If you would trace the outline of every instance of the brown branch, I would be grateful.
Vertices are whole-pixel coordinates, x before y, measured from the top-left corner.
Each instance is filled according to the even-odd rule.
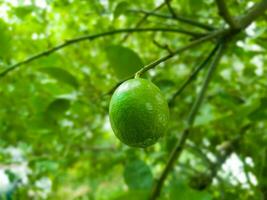
[[[154,32],[158,31],[165,32],[174,32],[193,36],[197,36],[195,32],[193,32],[181,29],[161,28],[137,28],[132,29],[130,28],[128,29],[120,29],[101,33],[92,35],[87,35],[68,40],[67,40],[63,43],[49,49],[41,52],[29,57],[24,60],[13,65],[5,69],[1,72],[0,73],[0,78],[4,76],[10,72],[21,66],[31,62],[45,56],[47,56],[61,49],[71,45],[74,44],[87,40],[91,41],[98,38],[119,34],[127,32]]]
[[[218,52],[216,53],[214,58],[211,64],[208,72],[203,83],[202,89],[201,90],[190,111],[189,116],[187,120],[187,125],[181,136],[180,140],[178,140],[171,154],[163,171],[160,176],[160,178],[156,181],[151,194],[150,199],[150,200],[154,200],[159,196],[165,180],[166,179],[168,174],[172,169],[174,163],[179,157],[180,156],[183,149],[186,141],[190,133],[193,124],[197,113],[203,100],[212,76],[215,71],[216,68],[223,53],[224,47],[224,43],[222,43],[219,47]]]

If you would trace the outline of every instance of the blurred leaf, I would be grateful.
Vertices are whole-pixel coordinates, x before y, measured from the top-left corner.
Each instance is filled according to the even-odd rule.
[[[21,6],[14,8],[13,12],[14,12],[16,16],[22,19],[34,11],[36,8],[35,6],[30,5],[28,6]]]
[[[66,99],[58,98],[60,99],[56,99],[49,104],[46,110],[46,114],[48,114],[50,116],[54,116],[56,117],[63,114],[70,106],[70,100]]]
[[[54,172],[58,169],[59,165],[57,162],[50,160],[40,160],[42,161],[37,161],[35,164],[35,168],[36,172],[34,173],[45,173]]]
[[[72,86],[75,88],[76,88],[80,85],[79,84],[77,80],[72,74],[65,70],[61,68],[53,67],[44,67],[39,69],[40,71],[49,75],[61,82],[63,82]]]
[[[123,194],[122,194],[112,200],[138,200],[136,199],[141,200],[147,200],[149,193],[149,191],[137,190],[131,190],[133,191],[129,191]]]
[[[129,48],[118,45],[115,45],[107,47],[106,52],[111,68],[112,68],[119,79],[124,79],[132,75],[140,69],[143,65],[143,63],[141,59],[138,54]]]
[[[251,102],[244,104],[243,104],[237,108],[236,113],[238,113],[238,115],[236,115],[236,118],[241,118],[250,117],[251,112],[252,113],[259,107],[260,103],[258,99],[255,101]]]
[[[195,200],[212,200],[212,195],[210,194],[206,191],[199,191],[191,189],[182,179],[181,180],[177,180],[171,183],[170,200],[176,200],[178,196],[180,198],[178,199]]]
[[[128,2],[124,1],[123,1],[119,3],[118,3],[115,9],[113,15],[114,13],[114,18],[118,18],[121,14],[124,14],[122,13],[126,11],[124,10],[126,10],[128,6]]]
[[[124,179],[129,188],[134,190],[139,189],[150,189],[152,186],[153,178],[152,173],[148,165],[146,165],[146,163],[140,160],[131,160],[131,161],[127,163],[124,169]]]
[[[17,175],[13,172],[11,171],[13,170],[8,169],[4,171],[6,172],[5,173],[8,177],[10,182],[13,182],[18,179]]]
[[[9,53],[11,46],[11,40],[12,38],[10,34],[9,27],[4,20],[0,19],[0,45],[1,43],[0,50],[0,59],[3,58],[5,59],[9,54]]]
[[[267,97],[263,97],[265,98],[260,99],[260,104],[258,108],[249,115],[249,118],[252,120],[256,121],[263,120],[267,120]]]
[[[189,5],[188,8],[189,10],[188,11],[193,14],[194,14],[196,13],[204,7],[205,7],[205,5],[203,1],[200,1],[190,0],[185,2]]]
[[[155,82],[155,83],[160,89],[162,91],[165,93],[170,93],[170,92],[174,87],[175,89],[175,83],[173,81],[166,79],[161,79]]]

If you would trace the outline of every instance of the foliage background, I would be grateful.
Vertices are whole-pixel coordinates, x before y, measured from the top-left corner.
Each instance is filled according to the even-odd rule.
[[[109,92],[117,82],[147,64],[169,52],[165,49],[155,45],[155,41],[172,49],[186,45],[193,38],[179,33],[159,32],[132,33],[125,39],[126,33],[80,42],[24,65],[0,78],[0,193],[4,194],[13,192],[13,197],[23,199],[117,199],[142,199],[150,191],[154,178],[158,177],[166,163],[169,153],[185,126],[186,117],[200,87],[205,72],[201,72],[196,79],[175,101],[171,109],[171,119],[166,136],[155,145],[146,149],[130,148],[120,143],[114,136],[109,124],[108,114]],[[229,45],[209,88],[208,94],[196,120],[194,128],[180,160],[171,172],[162,191],[161,199],[229,199],[266,199],[267,178],[266,119],[267,115],[266,76],[266,14],[252,24]],[[129,11],[129,9],[154,10],[162,1],[146,0],[125,1],[119,0],[38,0],[7,0],[0,3],[0,70],[4,70],[10,65],[75,37],[123,28],[134,28],[136,23],[142,18],[143,14]],[[146,73],[146,77],[159,87],[169,100],[181,84],[195,67],[204,59],[214,46],[214,42],[207,42],[171,59]],[[172,0],[172,6],[178,14],[217,27],[221,27],[226,25],[219,15],[214,1]],[[150,27],[181,28],[198,33],[204,33],[202,29],[182,23],[172,19],[164,19],[151,16],[140,27]],[[242,14],[257,1],[232,0],[227,3],[230,11],[236,15]],[[241,127],[251,124],[243,137],[239,138]],[[215,168],[217,172],[211,184],[208,172]],[[164,6],[157,12],[171,16],[167,7]],[[231,141],[238,136],[238,145],[231,145]],[[220,163],[220,157],[230,149],[229,153]],[[210,161],[219,165],[215,165],[210,165]],[[200,186],[204,183],[204,189]]]

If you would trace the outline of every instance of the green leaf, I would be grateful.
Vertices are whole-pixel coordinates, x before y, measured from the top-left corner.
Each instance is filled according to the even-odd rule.
[[[8,169],[4,171],[6,172],[5,173],[8,177],[10,182],[13,182],[18,179],[17,175],[9,169]]]
[[[114,18],[118,18],[124,11],[125,13],[125,9],[126,10],[128,6],[128,2],[123,1],[119,3],[118,3],[115,9],[113,14],[114,16]]]
[[[124,79],[132,75],[140,69],[143,65],[143,63],[141,59],[138,54],[129,48],[118,45],[111,45],[113,46],[109,46],[106,50],[107,57],[109,61],[111,68],[112,68],[119,79]]]
[[[126,164],[124,171],[124,179],[129,188],[134,190],[139,189],[150,189],[152,186],[153,178],[152,173],[149,167],[146,163],[142,161],[137,159],[138,160],[132,160]]]
[[[191,189],[184,181],[184,180],[180,179],[182,180],[176,180],[171,184],[170,199],[173,200],[177,199],[178,196],[180,198],[178,199],[195,200],[212,200],[212,195],[210,194],[206,191],[199,191]]]
[[[137,200],[135,199],[142,200],[146,200],[148,199],[149,191],[141,190],[131,190],[133,191],[129,191],[114,198],[112,199],[115,200]]]
[[[4,20],[0,19],[0,45],[1,43],[0,50],[0,59],[3,58],[5,59],[9,54],[9,53],[11,46],[11,35],[9,29],[8,29],[9,27]]]
[[[260,102],[258,99],[256,100],[255,101],[244,104],[237,108],[237,110],[235,112],[239,114],[235,117],[240,118],[242,118],[249,117],[250,119],[251,113],[255,112],[255,110],[257,110],[260,104]]]
[[[160,89],[162,91],[165,93],[169,92],[170,94],[171,89],[175,87],[175,83],[173,81],[166,79],[160,79],[162,80],[155,81],[155,83]]]
[[[31,5],[27,6],[21,6],[14,8],[13,12],[14,12],[16,16],[22,19],[24,18],[31,13],[36,9],[38,9],[34,6]]]
[[[51,76],[60,82],[62,82],[72,86],[75,88],[78,88],[79,84],[76,78],[70,73],[64,69],[55,67],[44,67],[39,69],[40,71],[47,74]]]
[[[59,164],[57,162],[50,160],[40,160],[42,161],[37,161],[35,164],[35,168],[36,172],[41,173],[54,172],[59,168]]]
[[[263,97],[265,98],[260,99],[260,104],[258,108],[249,115],[249,117],[251,120],[258,121],[263,120],[267,120],[267,97]]]
[[[46,114],[48,114],[50,116],[54,116],[56,117],[63,114],[70,106],[70,100],[66,99],[59,98],[54,100],[48,105],[48,106],[46,110]]]
[[[190,13],[194,14],[196,13],[206,5],[203,3],[205,2],[201,1],[190,0],[186,2],[188,6],[188,12],[192,12]]]

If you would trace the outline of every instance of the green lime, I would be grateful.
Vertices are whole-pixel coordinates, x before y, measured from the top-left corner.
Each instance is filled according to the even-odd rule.
[[[167,102],[158,87],[146,79],[137,78],[126,81],[117,88],[112,97],[109,108],[109,113],[111,125],[114,132],[121,142],[133,147],[146,147],[156,143],[159,138],[163,136],[166,129],[169,118],[169,110]]]

